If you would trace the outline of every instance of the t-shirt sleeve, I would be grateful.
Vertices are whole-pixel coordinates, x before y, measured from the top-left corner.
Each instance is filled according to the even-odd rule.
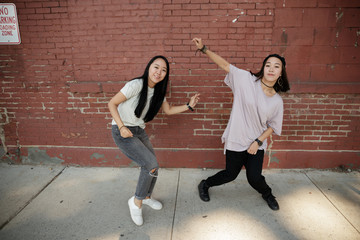
[[[229,86],[232,90],[234,93],[236,89],[240,89],[245,84],[249,84],[249,80],[251,79],[251,73],[245,70],[240,69],[230,64],[229,71],[224,80],[225,84]]]
[[[120,90],[124,95],[127,98],[125,99],[129,99],[139,94],[141,90],[142,84],[142,82],[138,80],[133,80],[128,82],[127,82],[124,87]]]
[[[268,120],[267,125],[273,129],[275,134],[280,136],[282,131],[283,115],[283,102],[281,98],[280,97],[281,102],[279,102],[277,109],[274,113],[272,117]]]

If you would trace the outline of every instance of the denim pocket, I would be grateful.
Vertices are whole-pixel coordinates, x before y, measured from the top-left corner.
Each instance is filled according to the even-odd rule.
[[[117,137],[121,137],[120,131],[117,125],[112,125],[112,131],[113,135],[115,135]]]

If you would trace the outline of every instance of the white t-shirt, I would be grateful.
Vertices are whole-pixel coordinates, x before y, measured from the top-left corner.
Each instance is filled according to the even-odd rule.
[[[143,119],[148,111],[151,99],[154,93],[154,88],[148,87],[147,100],[146,104],[139,119],[137,118],[134,112],[138,104],[139,99],[141,90],[143,85],[143,79],[134,79],[134,80],[127,82],[124,87],[120,90],[125,96],[127,100],[118,105],[117,109],[121,119],[125,126],[138,126],[144,129],[145,127],[145,123]],[[116,121],[112,120],[112,125],[116,125]]]
[[[227,126],[222,136],[222,142],[225,143],[224,150],[240,151],[244,151],[248,149],[255,139],[262,135],[265,130],[270,127],[274,130],[275,134],[280,135],[281,133],[283,117],[283,101],[280,95],[276,93],[274,96],[270,97],[266,96],[261,87],[261,81],[256,81],[257,78],[247,71],[239,69],[232,65],[230,65],[230,70],[224,80],[224,81],[232,90],[234,97],[231,115]],[[266,150],[267,144],[267,139],[259,149]]]

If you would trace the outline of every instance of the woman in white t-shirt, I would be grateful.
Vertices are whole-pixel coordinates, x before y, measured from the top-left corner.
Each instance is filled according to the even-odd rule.
[[[228,124],[223,134],[222,139],[226,156],[226,168],[213,176],[201,181],[198,187],[200,198],[204,201],[210,201],[209,193],[208,191],[210,187],[217,186],[227,183],[236,179],[243,166],[246,168],[246,174],[248,182],[253,188],[259,192],[272,210],[278,210],[279,206],[274,196],[270,187],[268,186],[262,173],[262,169],[264,154],[267,144],[267,138],[273,133],[280,135],[281,133],[283,117],[283,102],[281,97],[277,92],[285,92],[290,89],[285,68],[286,63],[284,58],[276,54],[272,54],[264,59],[262,69],[256,74],[237,68],[215,53],[207,49],[200,38],[194,38],[193,41],[198,49],[205,54],[221,68],[228,73],[224,81],[231,89],[234,96],[232,110]]]
[[[166,58],[162,56],[156,56],[151,59],[146,67],[143,75],[130,81],[112,98],[108,104],[109,109],[113,119],[112,124],[112,135],[115,142],[123,153],[141,167],[141,170],[135,194],[128,202],[131,217],[135,224],[139,225],[143,225],[142,208],[142,204],[148,205],[152,208],[158,210],[162,209],[162,204],[151,197],[157,178],[159,166],[151,143],[144,129],[145,123],[151,121],[156,115],[161,107],[167,115],[180,113],[189,110],[193,111],[199,99],[199,93],[192,96],[187,104],[176,106],[170,106],[165,97],[166,92],[169,79],[169,64]]]

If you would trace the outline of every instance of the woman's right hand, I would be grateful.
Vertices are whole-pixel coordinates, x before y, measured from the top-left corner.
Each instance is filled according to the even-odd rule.
[[[119,128],[120,133],[121,137],[126,138],[133,137],[133,135],[131,131],[125,126],[123,126]]]
[[[203,46],[202,39],[200,38],[194,38],[192,41],[196,44],[196,46],[198,49],[202,49],[204,45]]]

